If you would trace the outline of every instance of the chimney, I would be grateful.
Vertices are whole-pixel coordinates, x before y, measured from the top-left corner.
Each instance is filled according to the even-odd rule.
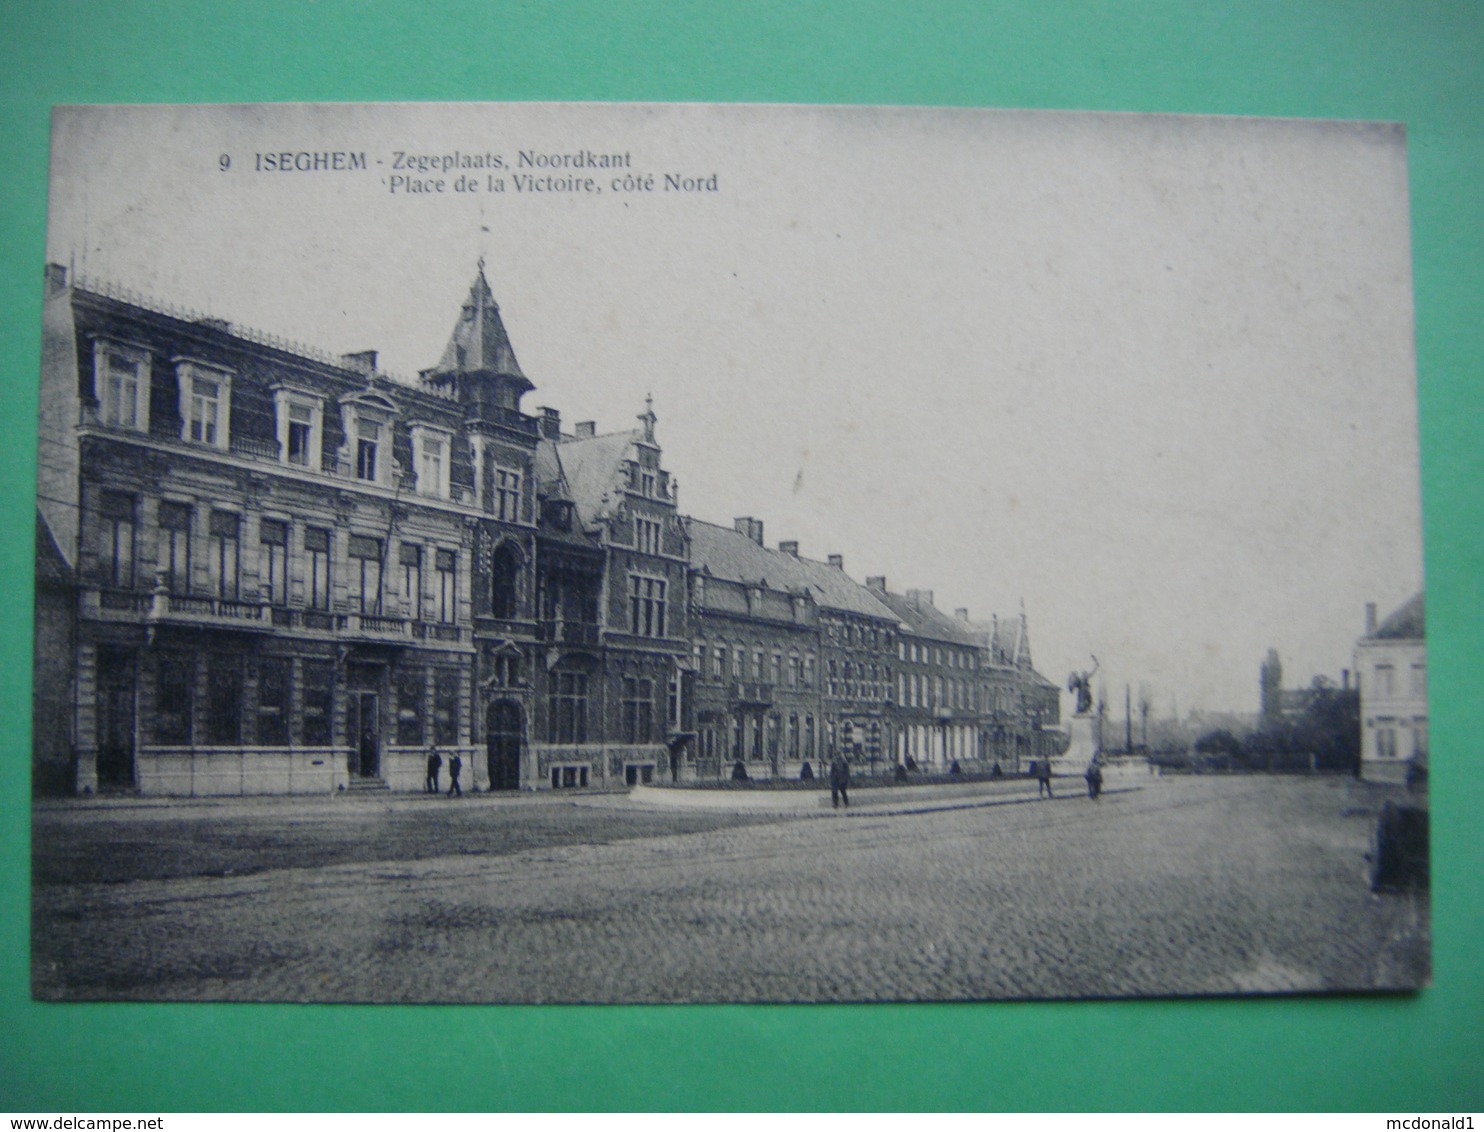
[[[537,409],[540,414],[538,426],[542,437],[549,440],[556,441],[560,440],[560,414],[558,409],[542,406]]]
[[[45,284],[45,296],[51,296],[57,294],[66,289],[67,285],[67,268],[61,264],[51,263],[46,265],[44,274]]]
[[[1342,690],[1347,691],[1350,689],[1350,669],[1342,669]]]
[[[763,521],[749,517],[738,517],[734,519],[734,530],[744,535],[759,545],[763,545]]]
[[[960,621],[967,622],[969,619],[969,610],[965,607],[955,608],[954,614],[955,618]]]
[[[341,355],[341,362],[347,368],[370,374],[376,372],[377,350],[364,350]]]
[[[595,435],[596,424],[595,421],[582,421],[575,424],[575,437],[578,439],[592,439]]]
[[[799,542],[796,540],[781,541],[778,545],[779,551],[794,557],[798,557],[799,553]]]
[[[886,576],[868,576],[865,580],[866,587],[873,592],[880,594],[886,593]]]
[[[1374,634],[1377,628],[1377,605],[1373,602],[1369,602],[1365,604],[1365,631],[1367,635]]]
[[[827,562],[829,566],[839,569],[843,571],[843,556],[839,554],[832,554],[827,556]]]

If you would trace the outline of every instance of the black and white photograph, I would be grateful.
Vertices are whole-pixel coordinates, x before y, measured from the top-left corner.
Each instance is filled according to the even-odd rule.
[[[1431,980],[1427,671],[1406,135],[1398,123],[979,109],[730,105],[421,103],[57,107],[53,123],[39,401],[32,785],[31,995],[42,1000],[447,1003],[883,1002],[1413,992]]]

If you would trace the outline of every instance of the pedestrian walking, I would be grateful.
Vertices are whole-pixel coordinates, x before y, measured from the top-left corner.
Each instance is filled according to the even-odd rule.
[[[1044,758],[1034,762],[1034,772],[1038,782],[1038,799],[1043,793],[1047,797],[1054,797],[1051,781],[1051,764],[1049,758]]]
[[[848,761],[842,753],[836,753],[831,763],[830,770],[830,780],[832,803],[833,808],[839,808],[842,801],[848,809],[848,789],[850,773]]]
[[[450,756],[449,767],[451,782],[448,792],[449,796],[455,796],[462,797],[462,792],[459,780],[462,766],[462,761],[459,754],[455,753]]]
[[[425,792],[436,795],[440,793],[439,777],[442,766],[442,760],[441,756],[434,747],[429,745],[426,766],[426,773]]]
[[[1099,759],[1095,757],[1090,762],[1085,772],[1085,777],[1087,782],[1089,797],[1094,800],[1098,799],[1101,792],[1103,781],[1102,769]]]

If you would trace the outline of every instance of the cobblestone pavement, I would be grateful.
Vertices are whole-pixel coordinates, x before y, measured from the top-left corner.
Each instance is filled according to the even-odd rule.
[[[456,1002],[873,1000],[1198,994],[1404,988],[1426,981],[1429,927],[1426,896],[1372,896],[1364,882],[1364,860],[1376,802],[1353,783],[1334,779],[1163,779],[1092,802],[1083,795],[915,813],[824,815],[602,844],[554,844],[492,856],[455,856],[275,869],[251,875],[37,886],[33,914],[33,984],[39,998]]]

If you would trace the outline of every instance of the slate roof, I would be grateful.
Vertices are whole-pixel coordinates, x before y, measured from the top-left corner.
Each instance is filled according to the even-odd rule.
[[[929,603],[915,601],[907,595],[888,592],[872,591],[874,596],[894,611],[912,634],[919,637],[980,648],[984,646],[984,634],[976,629],[972,623],[950,616]]]
[[[764,584],[771,589],[809,593],[819,607],[897,622],[899,617],[866,588],[853,580],[840,569],[818,561],[766,548],[734,529],[691,518],[687,520],[691,539],[692,567],[724,580],[748,584]]]
[[[584,529],[591,529],[599,519],[606,516],[618,493],[626,485],[626,473],[621,465],[630,458],[630,450],[635,441],[637,430],[584,438],[563,438],[559,443],[544,439],[537,445],[537,481],[559,482],[575,505],[579,521]]]
[[[438,373],[486,372],[514,378],[529,388],[534,388],[521,370],[484,272],[482,262],[441,359],[431,372]]]
[[[59,547],[47,521],[38,509],[36,517],[35,552],[37,587],[46,586],[64,587],[72,585],[74,581],[73,573]]]
[[[1424,592],[1420,591],[1384,619],[1373,633],[1367,635],[1365,639],[1378,640],[1418,640],[1425,639],[1425,623]]]

